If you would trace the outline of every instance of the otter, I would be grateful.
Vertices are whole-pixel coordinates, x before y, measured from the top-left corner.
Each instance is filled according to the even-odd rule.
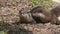
[[[42,6],[38,6],[34,8],[30,11],[32,15],[32,17],[37,21],[35,22],[40,22],[44,23],[45,22],[49,22],[51,20],[51,16],[50,12],[47,12]]]
[[[34,7],[30,12],[32,15],[32,16],[37,23],[46,23],[51,22],[52,23],[56,23],[56,19],[57,20],[55,15],[49,11],[45,10],[42,6],[36,6],[38,7]]]
[[[21,23],[36,23],[34,19],[32,18],[31,13],[23,9],[22,8],[19,12],[21,20]]]
[[[55,15],[57,19],[57,23],[55,24],[60,24],[60,6],[57,6],[50,11]]]

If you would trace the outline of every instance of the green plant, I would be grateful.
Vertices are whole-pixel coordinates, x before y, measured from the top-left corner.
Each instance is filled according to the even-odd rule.
[[[53,5],[53,4],[52,0],[41,0],[41,3],[44,8],[47,8]]]
[[[32,0],[32,4],[35,5],[39,4],[38,3],[38,0]]]
[[[0,31],[0,34],[8,34],[6,32],[2,31]]]

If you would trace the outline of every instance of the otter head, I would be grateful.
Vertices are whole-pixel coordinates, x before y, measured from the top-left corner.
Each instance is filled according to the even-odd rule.
[[[21,22],[24,23],[35,23],[34,19],[32,18],[31,13],[25,10],[21,10],[20,12],[21,18]]]

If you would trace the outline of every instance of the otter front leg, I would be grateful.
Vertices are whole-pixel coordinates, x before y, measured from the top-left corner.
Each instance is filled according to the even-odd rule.
[[[51,24],[58,24],[58,20],[56,16],[54,14],[51,18]]]
[[[55,24],[60,25],[60,16],[58,16],[57,19],[57,23]]]

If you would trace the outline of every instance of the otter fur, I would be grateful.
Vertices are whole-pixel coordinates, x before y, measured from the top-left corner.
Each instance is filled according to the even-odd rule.
[[[35,20],[37,23],[49,23],[47,22],[56,23],[57,22],[56,19],[57,21],[56,17],[52,12],[48,11],[41,6],[36,6],[38,7],[35,7],[30,11],[32,15],[32,16]]]
[[[46,22],[49,22],[51,19],[51,13],[46,11],[43,7],[39,6],[38,6],[34,8],[30,11],[32,15],[32,16],[36,21],[37,22],[44,22],[42,23]]]
[[[50,11],[55,15],[57,19],[57,23],[55,24],[60,24],[60,6],[57,6]]]
[[[21,18],[20,16],[21,20],[21,23],[36,23],[36,21],[32,18],[31,13],[23,9],[19,11]]]

